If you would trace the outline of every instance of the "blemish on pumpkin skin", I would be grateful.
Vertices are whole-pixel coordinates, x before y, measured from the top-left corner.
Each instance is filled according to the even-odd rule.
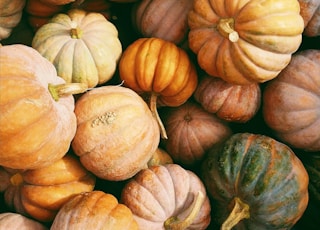
[[[91,127],[95,127],[101,125],[108,125],[113,123],[117,116],[117,114],[116,113],[112,111],[109,111],[105,113],[104,114],[97,117],[91,122]]]

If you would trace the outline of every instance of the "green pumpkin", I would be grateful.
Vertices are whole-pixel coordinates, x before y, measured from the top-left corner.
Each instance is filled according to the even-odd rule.
[[[233,229],[259,230],[260,229],[290,229],[302,216],[307,206],[309,200],[308,189],[309,180],[307,171],[300,160],[288,146],[270,137],[258,134],[244,133],[236,133],[219,146],[209,150],[202,164],[201,172],[204,183],[212,200],[214,210],[212,219],[220,225],[222,230]]]

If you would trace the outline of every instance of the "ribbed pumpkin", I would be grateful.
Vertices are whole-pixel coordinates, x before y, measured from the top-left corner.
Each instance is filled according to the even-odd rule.
[[[15,170],[2,168],[2,174],[8,174],[3,177],[8,179],[6,181],[7,186],[0,186],[4,188],[4,196],[6,204],[11,210],[42,222],[51,222],[61,207],[71,198],[75,195],[84,192],[88,192],[93,190],[95,185],[95,177],[82,166],[78,159],[70,155],[66,155],[62,159],[58,160],[49,166],[31,170]]]
[[[262,135],[249,133],[236,133],[228,139],[220,146],[210,149],[204,160],[202,166],[202,179],[211,197],[212,205],[214,212],[212,218],[220,225],[222,230],[237,229],[291,229],[294,225],[301,217],[306,209],[309,200],[308,189],[309,178],[306,169],[300,160],[288,146],[270,137]]]
[[[14,230],[47,230],[48,228],[44,225],[43,224],[32,219],[17,213],[11,212],[6,212],[4,213],[0,213],[0,230],[9,230],[7,229]]]
[[[59,211],[51,226],[50,230],[73,230],[86,229],[127,230],[137,230],[139,229],[131,211],[127,206],[119,203],[116,197],[111,194],[106,193],[102,191],[95,190],[95,191],[88,192],[79,194],[70,199]]]
[[[299,48],[302,40],[302,33],[304,29],[304,23],[300,13],[300,6],[298,0],[279,0],[275,2],[274,0],[218,0],[214,1],[208,0],[194,0],[193,9],[189,12],[188,22],[190,29],[188,40],[190,49],[197,55],[198,63],[202,69],[206,71],[209,75],[219,77],[230,83],[241,84],[245,84],[268,81],[276,77],[283,68],[287,66],[291,59],[291,55]]]
[[[134,217],[138,224],[140,230],[185,229],[195,229],[200,230],[205,229],[209,226],[211,219],[210,213],[211,209],[210,202],[203,184],[199,177],[191,171],[187,170],[176,164],[167,164],[165,165],[152,166],[147,169],[142,170],[123,187],[121,194],[121,201],[132,210]]]
[[[193,0],[178,0],[174,1],[170,0],[143,0],[137,2],[133,8],[132,13],[132,21],[133,25],[140,34],[144,37],[157,37],[174,43],[179,44],[186,40],[189,29],[187,21],[187,16],[193,4]]]
[[[282,71],[276,79],[268,83],[263,93],[263,114],[265,122],[274,132],[277,137],[291,146],[309,151],[320,151],[320,97],[320,50],[309,49],[295,54],[287,68]]]
[[[88,12],[81,9],[72,9],[66,13],[61,13],[56,15],[47,23],[37,30],[32,42],[32,47],[38,51],[43,56],[53,63],[57,70],[58,75],[68,82],[76,82],[85,83],[91,88],[104,83],[112,78],[117,66],[118,61],[122,52],[122,48],[121,43],[118,37],[118,29],[100,13]]]
[[[200,103],[203,108],[207,111],[214,114],[218,117],[224,120],[231,122],[245,123],[254,117],[258,111],[260,107],[261,101],[261,92],[260,85],[256,83],[241,85],[229,83],[217,77],[212,77],[205,74],[199,81],[197,88],[194,93],[194,97],[196,101]]]
[[[34,49],[25,45],[15,44],[0,47],[0,90],[1,94],[0,101],[0,165],[6,167],[17,169],[28,169],[40,167],[50,164],[63,157],[67,152],[69,148],[76,131],[76,117],[74,113],[74,99],[72,95],[58,95],[61,94],[69,94],[73,90],[75,85],[80,87],[80,92],[87,90],[86,85],[78,84],[73,84],[69,87],[62,78],[58,77],[54,66]],[[71,88],[70,92],[65,92]]]
[[[87,169],[99,177],[103,179],[115,181],[128,179],[134,175],[143,168],[146,168],[148,162],[158,147],[160,139],[160,133],[158,125],[145,101],[132,89],[121,86],[114,86],[109,85],[95,88],[85,93],[76,101],[75,112],[77,119],[77,129],[76,134],[72,142],[72,147],[75,153],[79,156],[82,163]]]
[[[150,98],[150,109],[155,115],[162,130],[161,134],[163,138],[166,138],[165,130],[163,130],[163,125],[157,111],[157,106],[169,106],[173,107],[181,105],[191,97],[197,86],[198,80],[197,70],[186,52],[173,43],[159,38],[139,38],[129,45],[123,53],[119,63],[119,72],[120,78],[124,81],[124,85],[132,89],[141,95],[143,94]]]
[[[19,23],[21,19],[26,0],[1,0],[0,3],[0,41],[10,36],[13,28],[15,28]]]
[[[190,166],[200,162],[203,158],[207,150],[213,146],[221,142],[231,135],[232,132],[227,123],[206,111],[198,104],[194,102],[188,101],[180,106],[166,109],[163,116],[163,122],[169,139],[163,140],[165,148],[170,156],[172,157],[175,162]]]
[[[304,30],[303,34],[307,36],[312,37],[319,36],[320,34],[320,1],[318,0],[298,0],[300,4],[300,13],[304,20],[305,29]]]

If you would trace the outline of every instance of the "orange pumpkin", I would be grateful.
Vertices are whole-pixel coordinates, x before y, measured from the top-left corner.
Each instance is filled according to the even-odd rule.
[[[75,153],[79,156],[82,163],[86,168],[100,178],[113,181],[126,180],[134,175],[143,168],[146,168],[148,162],[158,147],[160,136],[159,129],[156,122],[148,106],[142,98],[132,89],[121,86],[114,86],[109,85],[95,88],[85,93],[76,101],[75,112],[77,119],[77,130],[74,138],[72,142],[72,147]]]
[[[162,137],[166,139],[166,134],[162,123],[157,111],[157,105],[176,107],[182,104],[190,98],[195,90],[198,82],[198,77],[196,69],[186,51],[183,50],[173,43],[159,38],[139,38],[129,45],[123,53],[119,63],[119,74],[125,85],[140,94],[148,95],[150,98],[150,108],[156,117],[160,126]]]
[[[48,222],[52,221],[59,210],[70,198],[79,193],[91,191],[94,189],[95,183],[95,177],[82,166],[78,159],[70,155],[66,155],[61,159],[48,166],[31,170],[15,170],[3,168],[0,170],[6,179],[0,187],[4,187],[4,196],[7,206],[14,211],[42,222]]]
[[[300,46],[302,39],[302,34],[304,27],[304,23],[300,13],[300,6],[298,0],[279,0],[275,2],[274,0],[218,0],[214,1],[208,0],[194,0],[193,9],[189,12],[188,22],[190,29],[188,40],[190,49],[197,55],[197,60],[200,67],[208,74],[212,76],[219,77],[228,82],[238,84],[245,84],[268,81],[276,77],[282,69],[284,69],[291,60],[291,56]]]
[[[123,204],[118,203],[117,198],[111,194],[106,193],[102,191],[95,190],[95,191],[88,192],[79,194],[70,199],[59,211],[51,226],[50,230],[68,230],[91,229],[133,230],[138,230],[138,226],[130,209]]]
[[[74,97],[69,93],[74,89],[79,88],[79,93],[83,92],[87,89],[86,85],[80,84],[71,84],[72,86],[67,86],[62,78],[58,77],[54,66],[34,49],[25,45],[16,44],[10,45],[0,46],[0,90],[1,94],[0,101],[0,165],[6,167],[17,169],[29,169],[46,166],[51,164],[65,155],[70,147],[71,142],[76,132],[76,117],[74,113]],[[70,87],[74,88],[69,92]]]

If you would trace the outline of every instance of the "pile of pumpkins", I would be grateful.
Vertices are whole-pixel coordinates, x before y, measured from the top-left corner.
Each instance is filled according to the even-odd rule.
[[[102,0],[2,0],[0,6],[0,229],[6,229],[114,229],[182,230],[187,229],[316,229],[319,225],[320,197],[320,1],[313,0]]]

